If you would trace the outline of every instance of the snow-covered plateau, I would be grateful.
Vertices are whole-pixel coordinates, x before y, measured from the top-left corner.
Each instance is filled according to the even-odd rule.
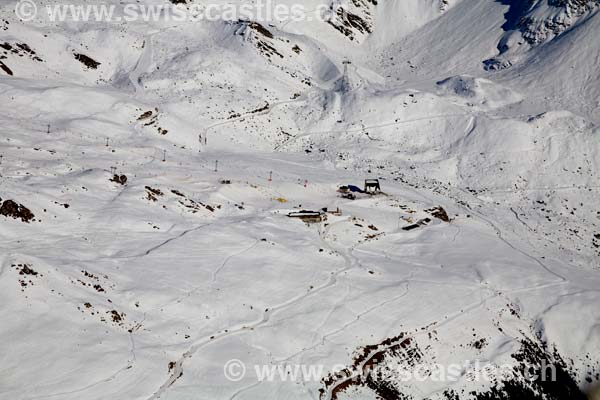
[[[600,0],[303,0],[304,10],[325,10],[326,18],[228,18],[182,21],[166,18],[101,21],[49,20],[43,9],[59,5],[176,6],[197,12],[214,4],[259,7],[266,1],[234,0],[21,0],[2,0],[0,12],[0,400],[49,400],[418,399],[599,399],[600,370]],[[296,374],[295,367],[321,367],[317,377]],[[365,194],[365,180],[378,180],[381,190]],[[268,379],[257,375],[265,367],[285,371]],[[37,7],[38,15],[26,19],[18,12]],[[266,3],[292,7],[295,0],[280,0]],[[438,377],[439,370],[453,366],[453,374]],[[484,380],[481,371],[504,371]]]

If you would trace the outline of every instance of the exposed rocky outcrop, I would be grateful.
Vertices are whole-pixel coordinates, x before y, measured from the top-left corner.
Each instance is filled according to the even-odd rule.
[[[539,1],[534,5],[529,13],[522,18],[519,24],[519,28],[524,39],[531,44],[538,44],[561,34],[575,24],[580,17],[600,6],[600,0],[546,0]]]
[[[29,222],[35,217],[33,213],[26,207],[12,200],[5,200],[2,204],[0,208],[0,215],[7,217],[11,217],[15,219],[20,219],[24,222]]]
[[[327,22],[337,30],[346,36],[352,41],[357,40],[359,36],[364,36],[373,32],[373,17],[372,8],[378,4],[378,0],[352,0],[342,6],[336,6],[332,5],[330,9],[330,17]]]

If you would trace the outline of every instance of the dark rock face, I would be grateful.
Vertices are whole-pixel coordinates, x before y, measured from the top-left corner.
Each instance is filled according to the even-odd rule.
[[[88,68],[93,69],[97,69],[101,64],[102,63],[96,61],[88,56],[87,56],[83,54],[74,54],[75,59],[82,63],[83,64]]]
[[[122,175],[114,174],[114,175],[110,180],[110,181],[123,185],[125,185],[128,179],[126,175]]]
[[[481,391],[471,391],[458,387],[449,388],[442,393],[444,399],[451,400],[469,399],[480,400],[561,400],[565,399],[580,400],[587,400],[574,377],[577,373],[572,360],[564,358],[556,349],[537,338],[523,337],[519,340],[520,348],[511,354],[512,361],[510,370],[506,370],[506,375],[498,376],[491,388]],[[410,386],[392,374],[378,374],[378,367],[388,365],[401,366],[407,370],[422,367],[430,360],[436,358],[430,353],[431,345],[421,346],[405,332],[395,337],[389,338],[379,343],[365,346],[357,351],[352,364],[343,370],[329,375],[322,380],[321,399],[336,400],[343,394],[356,388],[372,392],[376,398],[384,400],[414,399]],[[472,347],[481,348],[487,345],[486,340],[481,338],[471,343]]]
[[[5,200],[0,208],[0,215],[7,217],[11,217],[15,219],[20,219],[24,222],[30,222],[35,216],[29,209],[22,205],[17,203],[12,200]]]
[[[373,32],[373,24],[372,7],[376,7],[378,3],[377,0],[352,0],[351,3],[354,9],[350,10],[341,8],[335,9],[332,7],[330,11],[333,13],[332,17],[326,22],[334,28],[346,36],[352,41],[356,40],[356,35],[367,35]]]
[[[553,15],[541,20],[535,17],[533,13],[531,12],[524,16],[519,23],[519,28],[524,38],[528,43],[533,45],[541,43],[545,41],[550,37],[559,35],[571,27],[576,22],[577,18],[590,11],[600,6],[600,0],[548,0],[547,4],[557,9]],[[534,11],[540,2],[531,9]]]
[[[506,22],[502,27],[506,32],[497,44],[498,55],[483,61],[483,69],[490,72],[504,70],[512,67],[514,59],[520,58],[515,54],[551,41],[560,36],[573,27],[582,19],[600,7],[600,0],[497,0],[501,3],[510,7],[505,15]]]
[[[586,12],[591,9],[596,5],[600,4],[600,1],[596,0],[548,0],[548,4],[555,7],[563,7],[578,10],[585,9]]]

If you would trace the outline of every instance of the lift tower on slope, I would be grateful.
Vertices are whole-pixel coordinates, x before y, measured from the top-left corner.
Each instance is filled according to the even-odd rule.
[[[344,66],[343,74],[342,83],[341,87],[343,92],[347,92],[350,91],[350,83],[348,75],[348,66],[352,64],[351,61],[346,58],[342,63]]]

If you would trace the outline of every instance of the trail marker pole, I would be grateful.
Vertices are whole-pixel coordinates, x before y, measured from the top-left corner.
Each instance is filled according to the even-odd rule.
[[[163,150],[163,160],[161,161],[166,162],[166,150]]]
[[[269,177],[268,181],[271,182],[272,182],[272,171],[269,172]]]
[[[47,134],[50,134],[50,130],[51,126],[49,123],[47,126]]]
[[[218,172],[218,160],[216,160],[215,163],[215,170],[213,171]]]
[[[107,136],[106,141],[106,145],[104,146],[109,147],[109,139]]]

